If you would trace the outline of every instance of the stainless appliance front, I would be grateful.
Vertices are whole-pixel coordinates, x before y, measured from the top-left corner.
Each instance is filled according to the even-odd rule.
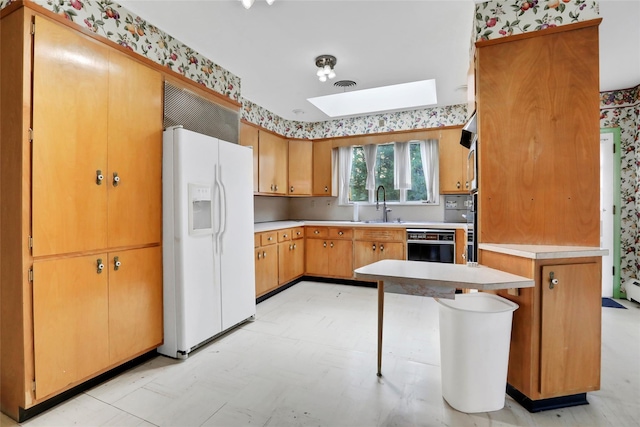
[[[455,241],[455,230],[429,229],[407,229],[407,259],[415,261],[435,262],[446,263],[455,263],[456,250]]]

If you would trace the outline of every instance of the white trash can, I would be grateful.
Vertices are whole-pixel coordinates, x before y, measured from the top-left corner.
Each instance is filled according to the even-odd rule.
[[[519,306],[511,301],[493,294],[479,292],[468,294],[456,294],[454,300],[435,299],[439,302],[439,315],[442,393],[445,400],[456,410],[467,413],[487,412],[499,410],[504,407],[512,321],[513,313]]]

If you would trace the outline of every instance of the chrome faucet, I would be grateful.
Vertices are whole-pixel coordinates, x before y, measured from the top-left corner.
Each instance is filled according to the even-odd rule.
[[[382,221],[386,223],[387,221],[388,223],[388,212],[391,212],[391,209],[388,209],[386,205],[386,193],[385,189],[383,185],[379,185],[376,191],[376,210],[379,210],[379,195],[380,189],[382,189],[383,195],[383,208]]]

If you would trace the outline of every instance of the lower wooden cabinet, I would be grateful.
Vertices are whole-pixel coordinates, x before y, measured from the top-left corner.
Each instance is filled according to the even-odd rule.
[[[305,227],[306,245],[305,257],[306,261],[306,273],[310,275],[314,275],[326,277],[349,278],[353,278],[353,229],[347,228],[348,229],[329,227]]]
[[[258,297],[263,295],[278,286],[278,246],[274,244],[267,246],[262,246],[255,249],[255,256],[256,286],[256,296]]]
[[[356,229],[354,247],[355,256],[353,269],[356,269],[369,264],[385,259],[395,259],[402,260],[406,259],[405,251],[406,243],[406,229],[386,229]]]
[[[108,368],[159,346],[163,340],[162,317],[162,247],[146,248],[85,256],[35,261],[33,265],[33,294],[35,393],[37,400],[51,395]]]
[[[550,259],[540,259],[536,260],[480,250],[480,262],[487,266],[534,279],[536,287],[520,289],[514,294],[506,290],[496,292],[501,296],[517,303],[519,307],[514,313],[512,329],[507,382],[514,388],[532,401],[576,395],[600,389],[601,345],[601,257]]]
[[[288,229],[278,233],[278,285],[283,285],[290,282],[304,274],[305,249],[303,227]]]

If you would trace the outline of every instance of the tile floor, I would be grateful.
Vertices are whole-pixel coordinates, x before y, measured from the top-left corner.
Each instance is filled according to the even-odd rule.
[[[302,282],[258,305],[256,320],[246,324],[195,352],[185,362],[159,356],[24,423],[30,426],[334,426],[640,426],[640,304],[621,301],[629,310],[603,308],[602,389],[588,394],[589,405],[530,414],[508,396],[503,410],[488,413],[466,414],[452,409],[441,397],[438,308],[434,299],[390,294],[386,294],[383,378],[376,377],[376,289],[309,282]],[[16,426],[13,421],[2,414],[0,426]]]

